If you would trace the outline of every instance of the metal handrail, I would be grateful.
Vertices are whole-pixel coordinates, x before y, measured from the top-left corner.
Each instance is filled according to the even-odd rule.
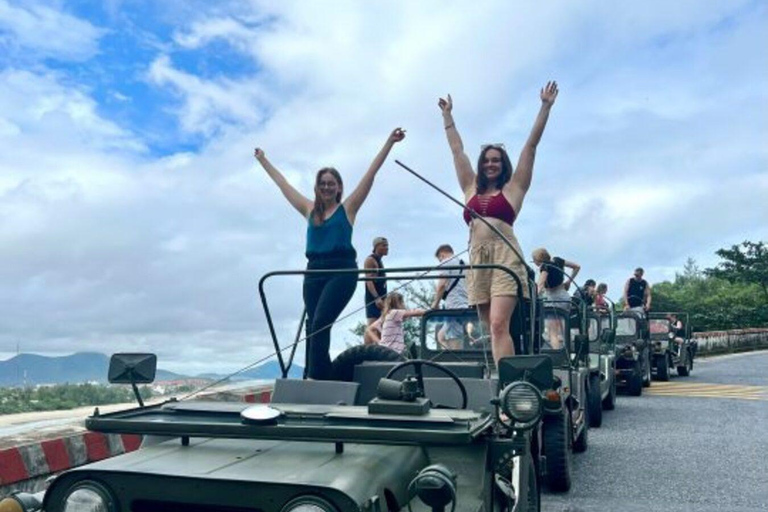
[[[283,377],[287,377],[288,371],[292,365],[298,343],[313,333],[309,333],[303,338],[299,337],[306,313],[304,309],[301,323],[289,357],[287,365],[282,355],[282,350],[279,343],[264,288],[267,279],[278,276],[299,276],[333,274],[361,274],[370,273],[371,269],[328,269],[282,270],[269,272],[260,278],[258,286],[260,298],[265,314],[268,326]],[[452,270],[483,269],[498,269],[510,275],[516,283],[519,297],[523,289],[522,281],[513,270],[506,266],[495,264],[482,264],[478,265],[460,265],[442,266],[390,267],[376,270],[386,275],[382,277],[373,278],[367,277],[358,277],[357,282],[375,279],[392,280],[407,280],[411,281],[442,278],[442,275],[425,275],[431,272],[443,272]],[[527,279],[530,295],[530,339],[535,340],[535,327],[537,292],[532,280]],[[419,276],[401,275],[392,276],[387,274],[408,273],[419,272],[425,273]],[[463,279],[467,276],[463,273],[454,277]],[[322,328],[330,328],[332,324]]]

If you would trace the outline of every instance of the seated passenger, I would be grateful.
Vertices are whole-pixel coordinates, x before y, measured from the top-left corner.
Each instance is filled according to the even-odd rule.
[[[685,334],[685,330],[684,325],[681,320],[679,320],[676,314],[671,314],[667,316],[670,323],[670,330],[674,335],[673,341],[675,345],[673,350],[679,354],[680,348],[684,342]]]
[[[405,339],[405,334],[403,324],[404,320],[413,317],[422,316],[426,311],[422,309],[406,309],[404,298],[400,293],[394,292],[390,292],[385,299],[381,317],[374,322],[365,331],[366,343],[376,343],[387,347],[399,353],[403,353],[406,348]]]
[[[609,309],[608,303],[605,298],[605,296],[607,293],[607,283],[601,283],[597,286],[596,293],[594,303],[594,308],[599,311],[603,312],[607,312]]]

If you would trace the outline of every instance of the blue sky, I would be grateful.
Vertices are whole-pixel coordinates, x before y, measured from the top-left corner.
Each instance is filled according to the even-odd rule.
[[[643,265],[651,283],[673,278],[690,256],[704,266],[715,264],[714,250],[745,240],[766,240],[768,176],[768,70],[763,61],[768,41],[768,7],[763,1],[584,2],[266,2],[0,0],[0,309],[0,356],[10,356],[18,344],[27,352],[61,354],[81,350],[150,350],[158,353],[163,367],[190,372],[234,369],[271,351],[263,314],[254,296],[258,278],[270,269],[303,267],[303,223],[251,158],[257,144],[300,190],[309,195],[315,171],[326,164],[338,167],[347,182],[354,185],[392,128],[402,125],[409,133],[383,168],[355,226],[354,241],[362,258],[374,236],[386,235],[392,243],[388,266],[431,264],[435,246],[447,242],[464,249],[468,234],[456,208],[395,167],[394,158],[403,160],[455,195],[459,193],[436,102],[449,91],[455,100],[455,118],[472,161],[483,143],[504,141],[514,161],[537,112],[539,87],[555,78],[562,89],[537,155],[533,185],[515,229],[526,254],[540,246],[583,265],[583,276],[607,282],[615,299],[634,266]],[[274,289],[278,329],[291,337],[301,306],[298,280]],[[355,341],[343,324],[335,330],[334,352]],[[350,313],[362,303],[362,293],[347,309]]]

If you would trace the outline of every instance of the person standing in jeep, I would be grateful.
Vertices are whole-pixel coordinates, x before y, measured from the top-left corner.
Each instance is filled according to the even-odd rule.
[[[368,327],[381,316],[381,311],[384,306],[384,300],[387,294],[387,283],[384,272],[381,270],[384,268],[382,258],[388,254],[388,242],[386,238],[382,237],[376,237],[373,241],[373,252],[364,260],[364,268],[372,271],[366,273],[366,277],[375,279],[365,282],[365,303],[367,322]]]
[[[438,309],[441,301],[445,301],[445,309],[463,309],[468,307],[468,297],[462,270],[447,270],[442,273],[436,287],[436,293],[432,305],[432,309]],[[447,320],[438,332],[438,342],[442,347],[452,349],[461,349],[464,331],[464,324],[458,320]],[[450,261],[454,256],[454,249],[448,244],[443,244],[436,249],[435,256],[441,265],[445,262],[450,265],[465,266],[464,260]]]
[[[651,293],[651,288],[647,281],[643,279],[644,272],[643,268],[639,267],[635,269],[633,277],[629,278],[625,285],[623,294],[624,304],[624,311],[631,310],[644,313],[650,310],[652,298]]]

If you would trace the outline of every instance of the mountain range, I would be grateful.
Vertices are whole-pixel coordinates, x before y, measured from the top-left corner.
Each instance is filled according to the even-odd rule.
[[[41,384],[54,384],[94,382],[106,383],[110,358],[106,354],[91,352],[83,352],[66,356],[52,357],[33,354],[20,354],[4,361],[0,361],[0,387],[31,386]],[[271,380],[282,376],[278,361],[269,361],[234,377],[232,380],[257,379]],[[193,376],[183,375],[165,370],[157,369],[155,381],[178,380],[189,378],[203,378],[215,380],[222,379],[226,375],[206,374]],[[301,378],[303,371],[302,367],[293,364],[288,377]]]

